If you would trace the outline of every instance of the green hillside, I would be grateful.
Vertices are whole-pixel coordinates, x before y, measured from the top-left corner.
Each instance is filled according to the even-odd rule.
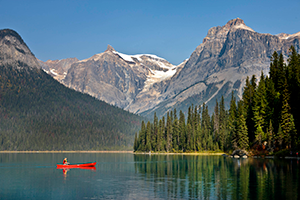
[[[67,88],[56,81],[40,69],[31,69],[23,63],[18,63],[18,67],[14,66],[0,66],[0,150],[128,150],[132,150],[134,135],[138,130],[141,122],[141,117],[137,116],[118,108],[111,106],[88,95],[77,92]]]

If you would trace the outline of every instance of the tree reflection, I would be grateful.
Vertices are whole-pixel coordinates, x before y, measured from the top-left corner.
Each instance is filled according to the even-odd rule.
[[[135,167],[136,172],[142,175],[145,180],[154,182],[154,191],[157,197],[161,195],[171,198],[208,199],[297,199],[300,191],[299,184],[300,180],[299,173],[299,163],[295,160],[251,159],[253,158],[243,159],[236,159],[227,157],[215,156],[173,155],[134,155]]]

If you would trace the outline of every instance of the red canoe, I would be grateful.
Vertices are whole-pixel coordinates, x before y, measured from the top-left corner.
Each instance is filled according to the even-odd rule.
[[[94,163],[87,163],[71,164],[67,165],[61,164],[57,164],[57,168],[64,168],[62,169],[69,168],[90,168],[88,167],[92,168],[95,167],[96,163],[97,162],[92,162]]]

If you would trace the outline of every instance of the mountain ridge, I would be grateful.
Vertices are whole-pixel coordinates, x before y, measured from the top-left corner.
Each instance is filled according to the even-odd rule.
[[[225,25],[213,27],[208,30],[207,34],[202,43],[198,45],[189,58],[179,65],[175,66],[164,59],[148,54],[127,55],[119,52],[109,45],[106,51],[83,60],[87,66],[94,68],[94,69],[105,66],[108,71],[102,70],[102,76],[116,81],[112,83],[108,80],[102,81],[99,86],[91,86],[104,78],[99,76],[97,70],[89,71],[83,67],[79,69],[80,73],[73,69],[72,74],[66,76],[66,79],[60,81],[65,85],[79,91],[84,92],[109,103],[138,114],[152,118],[156,111],[158,116],[165,115],[167,111],[177,107],[187,111],[187,107],[182,105],[193,103],[201,106],[203,102],[208,103],[210,108],[213,106],[216,98],[220,98],[222,94],[229,102],[229,95],[232,89],[235,91],[235,95],[240,98],[242,94],[244,81],[246,77],[255,74],[258,78],[262,70],[267,74],[271,56],[274,51],[282,53],[287,60],[289,48],[292,44],[299,53],[299,44],[300,32],[293,34],[283,34],[273,35],[265,33],[258,33],[246,25],[242,19],[237,18],[228,21]],[[86,77],[84,73],[98,77],[92,80],[84,79],[86,84],[79,84],[84,82],[82,77]],[[121,90],[119,83],[123,84],[127,82],[127,86],[131,90]],[[86,63],[89,59],[94,61],[98,59],[99,63],[94,63],[93,67]],[[103,54],[110,54],[111,60],[102,58]],[[116,65],[124,73],[116,73],[115,69]],[[75,62],[70,69],[76,67]],[[127,71],[130,75],[125,78]],[[102,88],[99,92],[97,87]],[[110,88],[105,90],[103,87]]]

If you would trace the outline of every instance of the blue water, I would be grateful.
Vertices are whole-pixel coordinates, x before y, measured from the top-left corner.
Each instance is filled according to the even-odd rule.
[[[122,153],[34,153],[27,154],[0,153],[0,199],[108,199],[299,199],[300,183],[300,167],[299,160],[248,159],[241,159],[225,158],[221,156],[150,155],[137,155]],[[66,156],[71,163],[97,162],[96,170],[72,169],[64,173],[62,169],[56,169],[56,164],[61,162]]]

